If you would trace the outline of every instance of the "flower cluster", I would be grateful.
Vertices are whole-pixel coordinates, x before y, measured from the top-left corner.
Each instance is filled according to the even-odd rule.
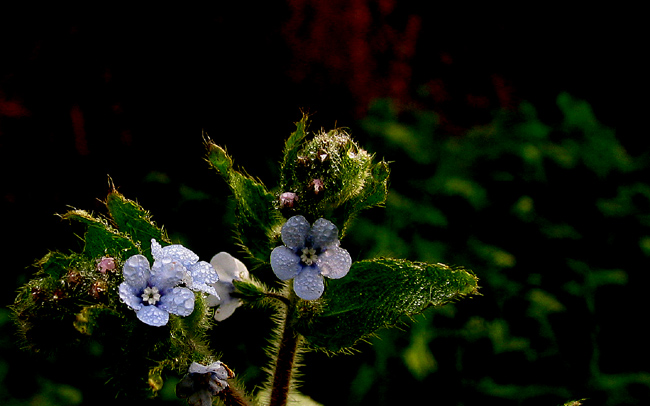
[[[162,326],[167,324],[170,313],[180,316],[187,316],[193,312],[195,298],[192,290],[219,296],[214,287],[207,284],[218,282],[218,276],[210,264],[204,261],[198,261],[198,256],[188,249],[179,245],[173,245],[162,247],[153,239],[151,243],[154,262],[152,266],[144,255],[135,255],[127,259],[123,268],[124,281],[119,286],[119,294],[122,301],[135,311],[139,320],[152,326]]]
[[[290,218],[283,226],[281,232],[282,242],[286,245],[277,247],[272,251],[270,259],[272,268],[277,277],[282,280],[293,279],[294,292],[301,298],[307,300],[319,299],[324,291],[324,283],[323,276],[335,279],[344,277],[348,272],[351,266],[351,257],[347,251],[339,247],[338,230],[335,224],[328,220],[321,218],[315,221],[313,225],[309,224],[305,217],[299,215]]]
[[[187,398],[188,404],[195,406],[207,406],[212,405],[212,397],[216,395],[229,386],[227,380],[234,377],[234,373],[224,364],[218,361],[205,366],[194,361],[190,366],[187,373],[176,386],[176,394],[181,398]]]

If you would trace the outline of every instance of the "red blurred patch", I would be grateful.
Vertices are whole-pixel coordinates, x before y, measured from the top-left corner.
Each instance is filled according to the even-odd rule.
[[[294,56],[289,74],[296,83],[300,82],[311,76],[324,85],[346,85],[356,103],[356,114],[362,117],[371,99],[383,97],[391,97],[400,101],[408,100],[412,71],[410,64],[414,54],[422,23],[420,16],[408,15],[404,28],[397,28],[390,24],[388,17],[395,9],[397,3],[393,0],[382,0],[375,2],[364,0],[334,0],[325,2],[316,0],[290,0],[291,15],[282,28],[282,33]]]
[[[85,156],[89,154],[86,134],[85,129],[83,113],[78,105],[73,105],[70,111],[70,115],[72,123],[72,128],[75,140],[75,147],[77,151],[80,155]]]
[[[466,97],[467,101],[467,104],[472,107],[482,109],[486,109],[490,107],[490,101],[486,96],[482,96],[470,94],[469,93]]]
[[[515,108],[514,89],[504,78],[498,75],[494,74],[492,77],[492,82],[501,108],[508,110]]]
[[[1,94],[0,96],[0,116],[3,116],[15,118],[26,117],[30,115],[29,111],[19,102],[15,100],[9,100],[5,99]]]
[[[453,62],[452,56],[449,53],[443,52],[440,55],[440,59],[443,64],[447,65],[451,65]]]
[[[439,78],[431,80],[427,83],[427,87],[430,95],[436,103],[441,103],[447,101],[450,97],[448,91],[447,91],[443,80]]]

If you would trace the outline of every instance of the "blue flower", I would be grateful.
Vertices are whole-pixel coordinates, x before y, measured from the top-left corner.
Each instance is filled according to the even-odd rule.
[[[212,397],[229,386],[227,380],[234,377],[234,373],[224,364],[218,361],[206,366],[195,362],[191,364],[186,375],[179,382],[176,387],[177,396],[183,398],[187,398],[188,404],[195,406],[208,406],[212,405]]]
[[[237,298],[231,297],[231,293],[235,290],[233,280],[239,281],[249,278],[249,273],[246,267],[242,262],[225,252],[220,252],[211,259],[210,263],[217,273],[219,277],[219,281],[212,284],[218,294],[217,296],[210,295],[207,300],[207,306],[218,306],[214,316],[217,321],[222,321],[231,316],[234,312],[242,303],[241,299]]]
[[[152,267],[152,273],[156,273],[160,269],[170,263],[175,262],[179,263],[185,268],[186,272],[183,281],[188,288],[195,291],[199,291],[219,297],[217,292],[211,284],[216,283],[219,278],[212,265],[205,261],[199,261],[199,257],[192,251],[178,244],[170,245],[163,247],[153,238],[151,244],[152,255],[154,259],[154,263]]]
[[[137,318],[143,322],[152,326],[161,326],[166,325],[169,319],[169,313],[181,316],[188,316],[194,310],[194,293],[187,288],[178,286],[186,275],[186,270],[182,265],[176,262],[171,262],[160,266],[156,273],[152,273],[148,259],[142,255],[134,255],[127,259],[123,268],[124,282],[119,285],[119,296],[126,304],[136,312]]]
[[[352,262],[349,254],[346,250],[339,247],[338,232],[337,226],[328,220],[321,218],[315,221],[312,227],[303,216],[293,216],[282,227],[281,236],[284,246],[277,247],[272,251],[270,259],[272,268],[277,277],[282,280],[294,279],[294,290],[299,297],[306,300],[314,300],[319,298],[324,290],[324,283],[323,276],[335,279],[344,277],[348,272]]]

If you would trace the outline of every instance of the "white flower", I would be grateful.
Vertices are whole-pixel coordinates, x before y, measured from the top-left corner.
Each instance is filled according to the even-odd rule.
[[[235,289],[233,280],[241,281],[249,278],[249,273],[246,267],[242,262],[225,252],[220,252],[211,259],[210,263],[217,273],[219,278],[218,282],[210,284],[217,291],[217,296],[212,295],[208,296],[207,301],[208,306],[218,306],[215,311],[215,320],[222,321],[231,316],[234,312],[242,303],[241,299],[232,297],[231,294]]]

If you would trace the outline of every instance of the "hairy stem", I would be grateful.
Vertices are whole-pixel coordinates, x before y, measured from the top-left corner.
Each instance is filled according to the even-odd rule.
[[[270,406],[284,406],[287,404],[290,387],[300,340],[300,337],[293,327],[293,321],[291,315],[296,298],[295,294],[291,292],[290,301],[291,305],[287,306],[286,315],[284,319],[276,360],[273,378],[270,402]]]
[[[249,400],[237,389],[232,387],[231,385],[226,388],[217,394],[217,395],[223,402],[226,406],[250,406],[251,404]]]

